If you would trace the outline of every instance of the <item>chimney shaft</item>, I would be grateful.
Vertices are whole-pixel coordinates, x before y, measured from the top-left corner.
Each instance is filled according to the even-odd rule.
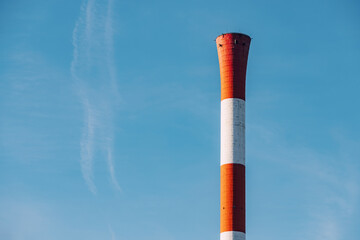
[[[229,33],[218,36],[216,40],[219,60],[221,81],[221,165],[220,169],[221,173],[220,196],[220,240],[245,240],[245,86],[247,62],[249,49],[251,38],[246,35],[238,33]]]

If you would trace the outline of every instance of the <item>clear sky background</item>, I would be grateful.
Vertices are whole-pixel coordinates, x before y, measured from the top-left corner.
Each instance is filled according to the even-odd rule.
[[[220,80],[215,38],[221,33],[242,32],[252,36],[247,75],[246,144],[247,184],[247,240],[360,240],[360,3],[356,0],[309,0],[299,1],[277,0],[225,1],[184,0],[180,1],[108,0],[69,1],[51,0],[19,0],[0,2],[0,240],[108,239],[113,240],[219,240]]]

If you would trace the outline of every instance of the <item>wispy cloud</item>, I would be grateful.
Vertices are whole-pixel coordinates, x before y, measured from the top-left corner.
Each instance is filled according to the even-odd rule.
[[[330,214],[331,213],[325,213],[327,214],[322,213],[321,215],[315,216],[314,217],[318,223],[314,226],[316,226],[312,232],[316,240],[321,240],[325,239],[330,240],[336,240],[341,239],[340,236],[340,231],[338,222],[335,217]]]
[[[45,203],[39,203],[39,202],[21,199],[17,199],[11,198],[12,199],[2,198],[0,203],[0,219],[2,219],[2,223],[0,227],[0,239],[12,239],[16,240],[23,239],[51,239],[53,227],[53,213],[51,207]]]
[[[82,103],[84,108],[85,116],[84,123],[84,127],[80,144],[81,150],[81,161],[82,173],[85,180],[91,192],[95,194],[96,192],[96,187],[93,181],[93,166],[94,146],[94,142],[95,122],[96,118],[94,115],[94,109],[91,107],[87,98],[83,98]]]
[[[106,4],[98,3],[94,0],[83,1],[81,8],[80,15],[75,25],[73,32],[73,60],[71,64],[71,72],[78,95],[83,106],[84,116],[84,126],[80,143],[81,153],[81,166],[83,177],[90,191],[95,194],[97,190],[94,179],[94,165],[96,153],[99,152],[106,161],[109,171],[111,182],[117,190],[121,190],[115,175],[115,170],[113,156],[113,130],[114,113],[119,100],[119,95],[116,82],[117,80],[113,54],[113,22],[112,17],[113,1],[109,0]]]
[[[256,148],[248,148],[248,154],[250,159],[259,159],[272,162],[277,165],[287,169],[288,171],[295,174],[311,185],[303,186],[299,186],[304,195],[298,196],[308,203],[304,212],[304,217],[308,219],[309,223],[306,231],[312,239],[320,240],[321,239],[338,240],[342,239],[347,227],[344,223],[348,219],[354,218],[358,207],[359,197],[359,175],[353,169],[359,167],[356,165],[358,153],[353,153],[354,149],[346,138],[340,138],[334,139],[338,147],[337,149],[331,149],[327,152],[319,152],[314,148],[306,147],[301,144],[293,145],[287,142],[279,129],[269,126],[252,124],[248,126],[249,137],[248,146],[256,146]],[[304,192],[312,193],[309,195],[305,194]],[[360,145],[358,141],[356,145]]]
[[[108,153],[107,160],[110,176],[111,177],[111,181],[116,189],[120,191],[121,189],[119,184],[116,178],[114,164],[112,154],[112,148],[109,147],[108,149]]]
[[[116,236],[114,231],[113,230],[112,226],[110,224],[108,227],[111,238],[111,240],[116,240]]]

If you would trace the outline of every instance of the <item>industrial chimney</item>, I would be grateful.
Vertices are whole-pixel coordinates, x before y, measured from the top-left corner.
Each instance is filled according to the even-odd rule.
[[[245,90],[246,72],[248,55],[251,38],[245,34],[235,33],[227,33],[217,37],[216,41],[219,59],[221,83],[221,165],[220,169],[221,173],[220,196],[220,240],[245,240],[245,216],[245,120]]]

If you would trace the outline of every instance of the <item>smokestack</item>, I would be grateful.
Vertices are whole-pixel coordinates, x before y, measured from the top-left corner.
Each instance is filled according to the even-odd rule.
[[[249,49],[251,38],[246,35],[238,33],[229,33],[218,36],[216,40],[220,67],[221,87],[221,165],[220,169],[221,173],[220,196],[220,240],[245,240],[245,156],[245,86],[247,62]]]

